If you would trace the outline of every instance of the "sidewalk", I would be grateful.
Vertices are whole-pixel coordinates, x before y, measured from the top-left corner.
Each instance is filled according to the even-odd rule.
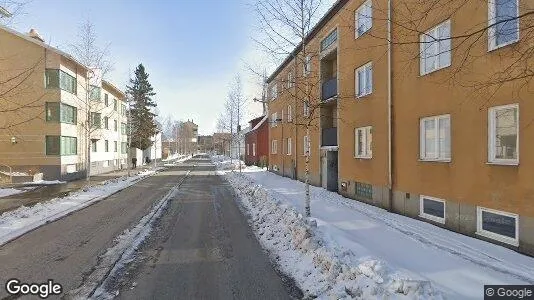
[[[127,175],[128,170],[120,170],[107,173],[91,176],[89,183],[84,179],[55,184],[43,185],[38,186],[28,191],[0,198],[0,214],[9,211],[13,210],[21,206],[31,206],[41,202],[48,201],[55,198],[67,196],[72,192],[83,189],[88,186],[98,185],[107,180],[121,177]],[[131,172],[132,177],[141,171],[151,168],[153,166],[141,166]]]
[[[483,299],[483,285],[488,284],[534,284],[534,259],[503,247],[453,232],[424,222],[388,212],[382,209],[343,197],[335,193],[311,186],[311,209],[313,218],[317,221],[317,230],[324,236],[332,251],[340,253],[340,257],[349,264],[364,264],[371,261],[378,261],[383,278],[409,278],[420,281],[427,281],[444,294],[445,299]],[[265,188],[269,197],[282,205],[288,205],[302,213],[304,209],[304,184],[254,167],[248,167],[242,175],[253,182],[242,182],[242,188],[258,184]],[[240,179],[239,173],[226,173],[232,178]]]

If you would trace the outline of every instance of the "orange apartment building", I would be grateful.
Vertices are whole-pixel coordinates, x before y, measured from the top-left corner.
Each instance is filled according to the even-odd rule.
[[[304,180],[307,141],[304,123],[310,123],[309,145],[310,183],[349,197],[471,236],[499,244],[534,256],[534,157],[534,118],[533,87],[529,80],[534,69],[534,57],[525,55],[532,47],[534,18],[524,14],[534,9],[534,3],[516,0],[424,2],[413,0],[400,1],[374,0],[339,0],[309,33],[305,44],[306,56],[301,45],[268,77],[270,129],[269,169],[281,175]]]

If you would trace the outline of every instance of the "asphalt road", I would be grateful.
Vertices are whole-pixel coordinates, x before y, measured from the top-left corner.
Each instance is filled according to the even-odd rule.
[[[0,299],[14,299],[18,297],[8,296],[4,285],[9,278],[17,278],[24,282],[45,282],[49,278],[61,284],[65,292],[73,290],[84,284],[84,280],[98,263],[98,257],[114,244],[114,238],[138,223],[165,194],[182,179],[187,170],[192,170],[154,228],[153,232],[143,245],[138,256],[107,288],[121,299],[286,299],[302,297],[302,293],[286,278],[277,274],[248,226],[245,218],[238,209],[230,186],[214,173],[214,166],[205,157],[192,159],[177,167],[172,167],[148,178],[108,198],[59,220],[41,227],[5,245],[0,247]],[[34,296],[20,299],[39,299]]]
[[[5,282],[11,278],[17,278],[24,282],[45,282],[49,278],[61,284],[66,292],[83,284],[84,275],[90,273],[92,269],[97,263],[98,256],[104,253],[106,249],[112,246],[114,238],[137,223],[142,217],[149,212],[153,204],[159,200],[178,182],[185,172],[174,169],[170,169],[147,178],[128,188],[123,190],[108,198],[59,220],[41,227],[5,245],[0,247],[0,300],[8,295],[5,289]]]
[[[126,275],[108,289],[119,290],[119,299],[289,299],[302,296],[287,278],[279,276],[270,263],[268,256],[264,253],[234,201],[231,187],[220,177],[214,174],[214,167],[207,158],[198,158],[188,161],[197,165],[183,183],[177,196],[171,203],[156,229],[141,251],[140,259],[132,264]]]

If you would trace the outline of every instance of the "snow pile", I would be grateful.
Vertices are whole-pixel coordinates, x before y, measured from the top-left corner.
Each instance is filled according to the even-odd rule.
[[[25,192],[25,190],[21,190],[10,188],[5,188],[1,189],[0,187],[0,198],[20,193]]]
[[[55,180],[51,181],[41,180],[37,180],[39,181],[29,182],[24,184],[35,185],[53,185],[65,183],[65,181]]]
[[[147,170],[138,173],[136,176],[115,178],[103,182],[97,185],[86,187],[81,190],[63,198],[57,198],[28,207],[22,206],[15,210],[6,212],[0,215],[0,246],[26,233],[47,223],[58,219],[73,212],[88,206],[134,184],[146,176],[154,174],[153,170]]]
[[[241,167],[242,169],[246,168],[245,162],[237,159],[232,159],[226,156],[222,155],[213,155],[215,156],[211,156],[211,160],[215,165],[218,170],[239,170],[240,166],[240,162],[241,163]]]
[[[13,171],[13,172],[0,171],[0,173],[5,175],[8,176],[31,176],[28,173],[22,172]]]
[[[357,298],[366,299],[384,298],[403,299],[441,299],[442,295],[427,281],[415,280],[406,275],[392,270],[385,262],[373,257],[359,257],[349,250],[345,250],[337,245],[335,241],[326,234],[319,231],[315,220],[306,221],[292,206],[284,205],[265,189],[245,176],[234,173],[228,173],[226,177],[238,194],[242,207],[249,218],[252,227],[258,239],[264,248],[270,252],[272,258],[283,272],[292,276],[305,294],[304,298],[343,299]]]
[[[161,160],[164,162],[176,160],[183,160],[185,158],[189,157],[188,155],[180,154],[175,153],[168,156],[167,158]]]

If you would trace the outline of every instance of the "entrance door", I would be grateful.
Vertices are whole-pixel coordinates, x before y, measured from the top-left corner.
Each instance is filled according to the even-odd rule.
[[[338,151],[327,151],[327,156],[326,154],[328,164],[327,165],[327,190],[332,191],[337,191],[338,189]]]
[[[327,156],[329,152],[330,151],[326,151],[321,157],[321,175],[322,187],[326,189],[328,180],[327,179],[328,172],[327,171],[328,167],[328,163]]]

